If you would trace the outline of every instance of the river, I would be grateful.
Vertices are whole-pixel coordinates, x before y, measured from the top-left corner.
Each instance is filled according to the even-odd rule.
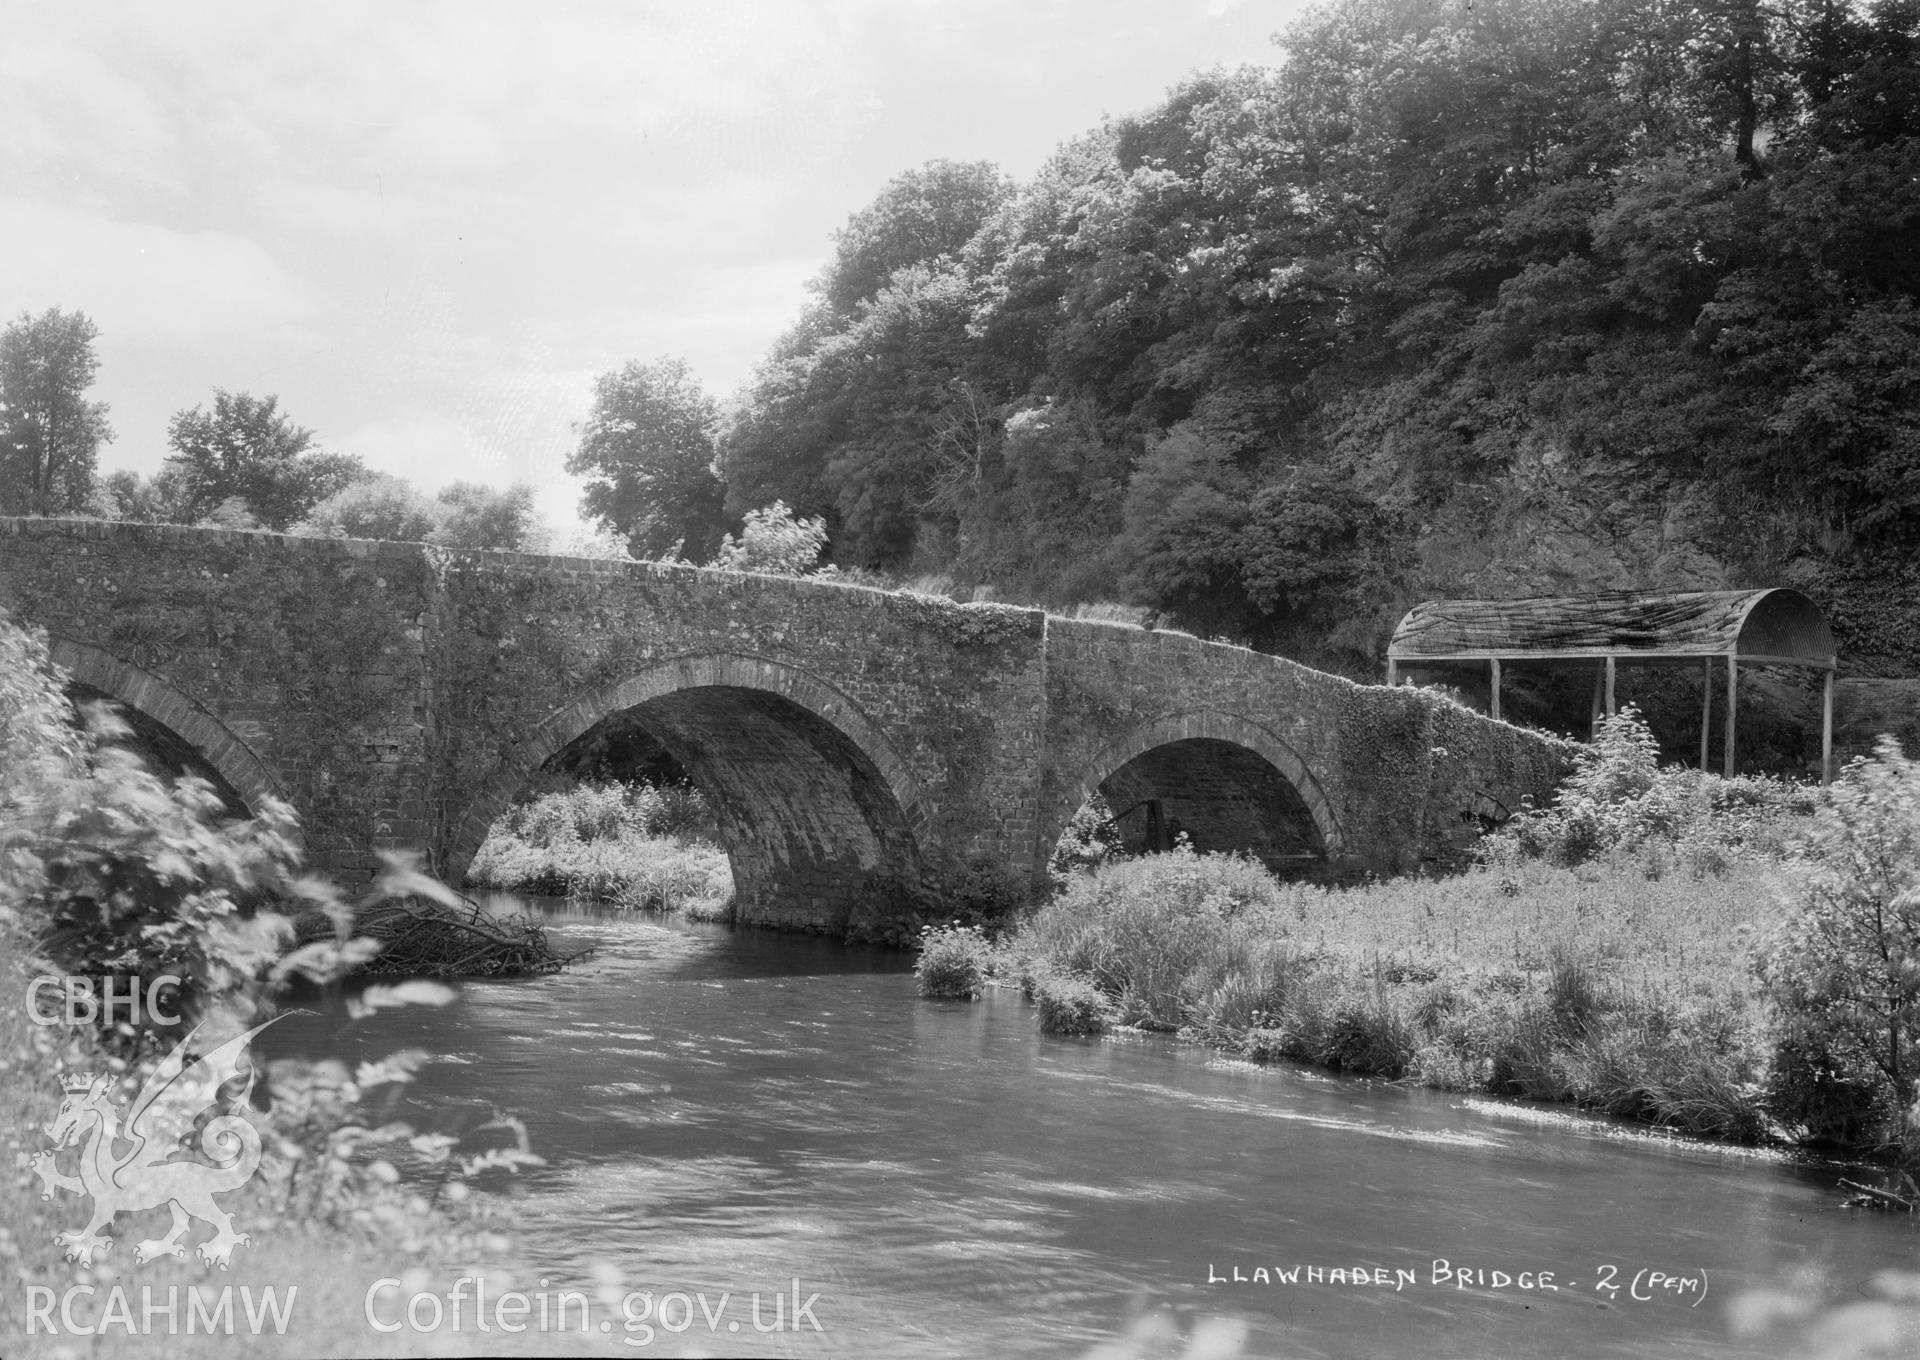
[[[1801,1277],[1843,1302],[1877,1271],[1920,1263],[1920,1235],[1909,1222],[1839,1209],[1831,1173],[1776,1156],[1659,1137],[1550,1110],[1234,1061],[1154,1035],[1071,1041],[1038,1035],[1030,1006],[1006,990],[975,1004],[919,1000],[902,953],[548,902],[538,905],[562,948],[594,947],[590,960],[545,980],[467,983],[452,1007],[384,1012],[341,1033],[316,1020],[281,1040],[355,1057],[415,1045],[438,1055],[414,1088],[421,1124],[471,1123],[495,1107],[522,1117],[547,1167],[527,1172],[525,1253],[558,1289],[617,1273],[620,1289],[680,1295],[641,1353],[875,1356],[1073,1356],[1114,1335],[1142,1308],[1168,1308],[1184,1327],[1217,1315],[1245,1320],[1248,1356],[1711,1356],[1774,1352],[1728,1338],[1724,1304],[1742,1290]],[[744,1310],[754,1294],[769,1324],[777,1292],[787,1316],[818,1293],[794,1330],[757,1333]],[[725,1293],[732,1311],[712,1324],[688,1300]]]

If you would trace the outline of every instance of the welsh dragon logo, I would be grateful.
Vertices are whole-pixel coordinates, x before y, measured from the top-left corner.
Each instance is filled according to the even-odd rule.
[[[168,1206],[172,1229],[163,1237],[140,1241],[133,1252],[136,1265],[165,1256],[186,1257],[181,1239],[196,1218],[213,1227],[214,1235],[197,1249],[200,1260],[226,1270],[235,1246],[251,1243],[249,1234],[234,1232],[232,1219],[212,1197],[247,1183],[261,1161],[261,1138],[249,1119],[233,1111],[251,1087],[254,1066],[246,1056],[250,1040],[267,1026],[261,1025],[223,1042],[198,1058],[189,1056],[198,1028],[188,1034],[145,1082],[123,1114],[111,1098],[112,1077],[85,1072],[62,1078],[65,1098],[55,1119],[44,1129],[55,1145],[36,1154],[29,1165],[42,1179],[44,1200],[59,1190],[93,1197],[93,1216],[83,1229],[56,1234],[68,1260],[91,1267],[95,1255],[110,1251],[114,1240],[105,1234],[116,1215]],[[62,1174],[56,1162],[61,1152],[80,1143],[77,1175]],[[211,1161],[200,1161],[181,1155],[198,1125],[198,1149]],[[220,1091],[245,1075],[247,1086],[224,1100]]]

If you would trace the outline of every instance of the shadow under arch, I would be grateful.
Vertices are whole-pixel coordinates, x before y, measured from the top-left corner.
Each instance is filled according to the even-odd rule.
[[[129,710],[138,733],[142,717],[160,726],[186,746],[216,775],[215,786],[227,785],[221,792],[234,794],[249,813],[257,811],[266,798],[288,801],[280,779],[252,749],[217,717],[160,678],[101,649],[63,636],[49,638],[50,658],[66,672],[73,684],[103,695]]]
[[[686,770],[711,803],[734,870],[737,920],[862,934],[922,890],[919,842],[930,816],[926,796],[900,754],[850,697],[797,667],[741,653],[706,653],[677,658],[577,698],[549,715],[509,749],[475,796],[451,837],[447,867],[450,880],[459,881],[499,815],[541,765],[606,722],[629,719],[643,728]]]
[[[1129,810],[1149,806],[1163,842],[1186,830],[1197,850],[1247,850],[1276,869],[1296,860],[1327,861],[1345,854],[1344,838],[1323,787],[1298,753],[1272,732],[1241,717],[1210,710],[1169,715],[1130,731],[1098,752],[1055,806],[1047,845],[1063,831],[1076,810],[1098,793],[1105,798],[1120,821]]]

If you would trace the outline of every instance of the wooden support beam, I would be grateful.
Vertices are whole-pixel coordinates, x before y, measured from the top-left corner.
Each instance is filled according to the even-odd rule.
[[[1615,684],[1616,680],[1616,660],[1611,654],[1605,658],[1605,705],[1607,714],[1612,717],[1617,711]]]
[[[1833,723],[1836,683],[1836,670],[1830,668],[1825,674],[1823,693],[1821,761],[1821,784],[1831,784],[1832,774],[1832,749]]]
[[[1386,686],[1393,687],[1398,683],[1397,674],[1397,662],[1394,657],[1389,656],[1386,663]]]
[[[1501,661],[1497,658],[1491,658],[1489,662],[1490,668],[1490,716],[1497,721],[1502,718],[1501,683],[1502,679]]]
[[[1728,654],[1726,668],[1726,708],[1723,765],[1723,772],[1726,777],[1733,777],[1736,770],[1737,666],[1737,656]]]
[[[1714,683],[1712,658],[1705,658],[1703,662],[1703,698],[1701,723],[1699,768],[1704,772],[1708,769],[1709,761],[1713,683]]]

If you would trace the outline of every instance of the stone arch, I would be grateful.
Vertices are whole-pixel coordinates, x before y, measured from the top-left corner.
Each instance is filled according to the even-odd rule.
[[[1497,827],[1510,820],[1512,813],[1504,801],[1483,789],[1475,789],[1470,792],[1460,815],[1463,821],[1473,823],[1485,829]]]
[[[166,727],[194,750],[239,797],[250,811],[257,811],[265,798],[288,801],[281,782],[268,765],[241,739],[212,713],[155,675],[98,648],[57,635],[48,642],[51,658],[76,683],[92,689]]]
[[[1341,829],[1320,781],[1293,748],[1266,728],[1234,715],[1209,710],[1169,715],[1133,729],[1101,750],[1089,761],[1073,785],[1064,790],[1051,822],[1047,844],[1051,845],[1076,810],[1136,762],[1157,752],[1193,759],[1225,758],[1248,767],[1240,773],[1242,783],[1253,768],[1244,755],[1255,757],[1279,777],[1310,822],[1319,855],[1332,860],[1345,852]]]
[[[929,802],[905,760],[854,700],[817,677],[792,666],[745,654],[711,653],[683,656],[581,696],[548,715],[506,753],[453,830],[447,868],[457,882],[495,820],[541,764],[612,716],[634,713],[715,803],[735,869],[739,919],[826,929],[860,929],[892,906],[879,898],[919,892],[919,842],[930,820]]]

